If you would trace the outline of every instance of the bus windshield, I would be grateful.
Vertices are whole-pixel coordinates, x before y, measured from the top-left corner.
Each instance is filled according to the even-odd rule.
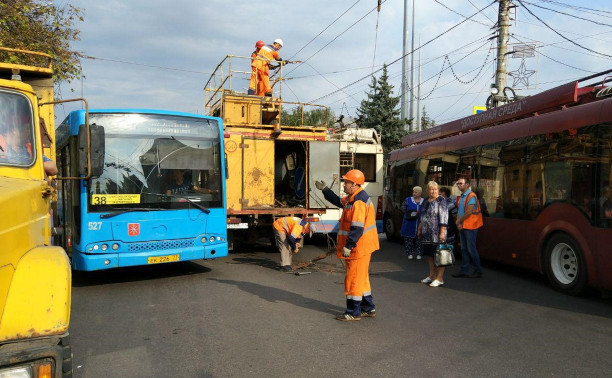
[[[0,91],[0,165],[29,166],[33,164],[35,156],[33,137],[34,126],[32,119],[32,107],[30,101],[24,96],[20,94],[6,91]]]
[[[221,158],[219,126],[216,120],[168,115],[133,113],[115,113],[111,114],[91,113],[89,123],[104,126],[106,142],[103,174],[93,180],[89,191],[89,207],[91,211],[97,212],[136,209],[178,209],[192,207],[194,202],[208,208],[224,206],[221,190]]]

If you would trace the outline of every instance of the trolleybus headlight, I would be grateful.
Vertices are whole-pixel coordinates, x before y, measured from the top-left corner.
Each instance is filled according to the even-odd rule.
[[[101,246],[101,250],[104,251],[106,251],[108,248],[108,244],[102,244]]]
[[[221,237],[219,236],[217,236],[217,241],[220,241],[221,239]]]
[[[93,249],[97,251],[99,248],[99,246],[98,245],[94,245],[93,248]]]
[[[106,259],[105,261],[104,259],[104,264],[107,265],[111,264],[110,263],[110,260]]]
[[[205,244],[207,242],[207,238],[206,237],[202,237],[201,239],[201,243]]]
[[[212,235],[209,239],[210,242],[214,242],[215,241],[215,237],[213,236]]]
[[[119,249],[119,245],[118,243],[114,243],[113,245],[112,243],[112,248],[113,250],[117,250]]]

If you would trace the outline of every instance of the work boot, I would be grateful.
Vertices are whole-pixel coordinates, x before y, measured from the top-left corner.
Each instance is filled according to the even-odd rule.
[[[283,272],[289,272],[293,271],[292,267],[289,265],[283,265],[285,266],[281,266],[279,270]]]

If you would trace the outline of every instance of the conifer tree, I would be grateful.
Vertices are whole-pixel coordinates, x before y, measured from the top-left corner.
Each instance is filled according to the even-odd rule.
[[[362,100],[360,107],[357,111],[358,116],[357,123],[360,128],[374,128],[381,137],[383,147],[385,155],[390,151],[401,147],[401,138],[406,134],[405,125],[408,123],[404,120],[400,119],[400,110],[398,106],[400,100],[399,96],[393,97],[393,86],[389,84],[386,64],[385,64],[381,75],[377,80],[373,75],[371,84],[369,85],[370,91],[367,95],[367,99]]]

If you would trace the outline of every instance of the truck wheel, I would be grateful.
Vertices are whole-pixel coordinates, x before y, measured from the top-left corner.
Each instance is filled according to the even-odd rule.
[[[392,241],[396,240],[395,239],[394,232],[395,227],[393,221],[391,217],[388,216],[384,218],[384,230],[387,240]]]
[[[546,273],[552,286],[561,291],[571,295],[579,295],[584,291],[587,281],[587,275],[586,266],[582,252],[578,245],[572,238],[565,234],[555,234],[549,241],[546,246],[545,263]]]
[[[72,363],[73,355],[71,350],[70,339],[70,335],[60,338],[60,345],[62,348],[62,355],[63,359],[62,364],[62,378],[71,378],[73,374],[73,367]]]

